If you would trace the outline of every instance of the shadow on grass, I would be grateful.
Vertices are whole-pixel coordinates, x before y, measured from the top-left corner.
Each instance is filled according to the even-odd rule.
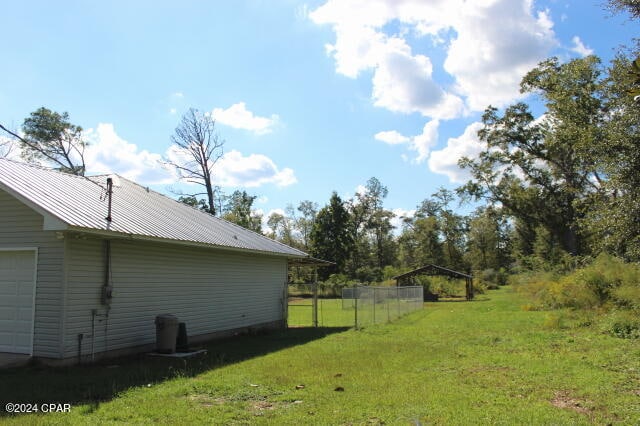
[[[190,377],[231,364],[313,341],[334,333],[346,331],[347,327],[324,328],[296,328],[254,336],[241,336],[215,341],[199,346],[207,350],[206,354],[184,359],[153,357],[144,354],[101,361],[94,364],[65,367],[28,366],[4,370],[0,370],[0,402],[27,403],[69,403],[73,405],[89,404],[89,411],[95,410],[100,403],[113,399],[120,393],[130,388],[155,384],[178,377]],[[9,415],[4,410],[0,410],[0,418]]]
[[[483,302],[492,300],[488,297],[480,297],[476,296],[471,300],[467,300],[467,299],[463,297],[457,298],[441,298],[436,302],[424,302],[427,303],[459,303],[463,302],[466,303]]]

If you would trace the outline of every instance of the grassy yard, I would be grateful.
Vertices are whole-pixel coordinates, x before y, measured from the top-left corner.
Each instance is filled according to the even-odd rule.
[[[0,421],[12,424],[58,424],[147,423],[176,424],[433,424],[640,424],[640,341],[617,339],[571,321],[571,313],[528,311],[520,309],[527,302],[507,287],[466,302],[440,302],[426,305],[424,310],[407,315],[397,322],[356,331],[342,328],[298,329],[266,336],[248,336],[209,345],[209,355],[183,363],[137,357],[110,364],[59,369],[31,367],[0,372],[0,401],[72,402],[72,413],[11,416],[1,413]],[[569,319],[562,324],[556,319],[561,315]]]
[[[343,309],[342,299],[338,299],[318,298],[318,325],[321,327],[353,327],[355,323],[354,309],[350,306]],[[289,315],[288,322],[291,327],[312,326],[312,300],[309,298],[301,299],[289,301]]]

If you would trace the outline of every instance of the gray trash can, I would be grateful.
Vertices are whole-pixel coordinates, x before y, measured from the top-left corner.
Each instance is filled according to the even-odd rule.
[[[158,353],[175,353],[176,347],[176,340],[178,332],[178,326],[179,322],[177,316],[170,314],[157,315],[155,319],[156,331],[156,349]]]

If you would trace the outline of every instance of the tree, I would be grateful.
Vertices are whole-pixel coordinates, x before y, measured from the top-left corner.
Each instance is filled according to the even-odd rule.
[[[295,225],[302,238],[302,245],[305,250],[309,250],[310,236],[311,232],[312,232],[318,210],[318,204],[308,200],[304,200],[298,205],[297,210],[303,215],[297,219]]]
[[[198,209],[202,211],[208,211],[208,207],[206,203],[203,199],[199,199],[194,196],[190,196],[186,195],[188,196],[179,196],[178,201],[182,203]]]
[[[0,158],[4,158],[9,157],[9,156],[13,150],[14,147],[13,140],[8,138],[0,137]]]
[[[190,194],[190,196],[207,195],[207,212],[216,215],[216,193],[218,192],[214,186],[213,179],[214,174],[213,170],[216,163],[223,155],[224,140],[221,139],[215,129],[215,120],[208,114],[203,114],[192,108],[183,115],[180,123],[171,138],[173,144],[169,158],[165,163],[173,167],[177,172],[181,180],[203,186],[205,192]]]
[[[274,212],[270,214],[267,220],[267,224],[272,233],[272,238],[290,246],[295,247],[299,245],[294,236],[294,224],[296,220],[293,207],[289,204],[285,210],[285,215],[278,212]]]
[[[0,124],[1,129],[19,141],[22,149],[21,154],[23,158],[29,162],[45,161],[57,166],[59,170],[68,173],[83,176],[86,170],[84,158],[84,151],[87,144],[83,138],[82,127],[70,123],[67,111],[61,114],[42,107],[31,113],[29,117],[25,119],[22,128],[23,136],[19,135]]]
[[[579,221],[590,204],[593,195],[602,191],[602,174],[595,149],[603,138],[603,124],[607,113],[602,109],[600,61],[594,55],[562,64],[555,57],[544,61],[524,77],[521,84],[521,92],[538,94],[546,103],[547,110],[543,118],[536,120],[525,103],[519,103],[508,107],[502,116],[493,106],[487,109],[482,118],[484,126],[477,135],[487,146],[477,159],[463,158],[459,164],[470,171],[472,179],[458,190],[477,199],[483,198],[494,204],[499,203],[511,215],[535,227],[543,226],[559,241],[563,249],[574,255],[585,252],[584,236],[579,231]]]
[[[443,265],[444,261],[443,246],[440,237],[440,231],[437,217],[417,215],[413,218],[405,220],[404,229],[398,240],[401,265],[412,269],[430,264]]]
[[[607,5],[609,9],[616,13],[620,13],[625,11],[629,13],[634,19],[640,18],[640,2],[637,0],[608,0]]]
[[[330,273],[344,273],[347,260],[350,256],[354,244],[349,213],[345,207],[343,202],[336,192],[333,192],[328,205],[322,208],[317,214],[313,229],[310,236],[311,246],[311,251],[314,257],[335,262],[334,266],[322,268],[319,272],[321,278],[326,279]]]
[[[474,212],[469,221],[468,239],[466,256],[471,266],[472,270],[481,271],[488,269],[498,270],[503,267],[507,266],[509,241],[508,240],[509,227],[498,210],[492,207],[481,207]]]
[[[391,212],[383,209],[383,202],[388,194],[388,190],[377,178],[371,177],[366,183],[364,191],[357,193],[354,199],[349,202],[349,211],[352,217],[354,248],[351,260],[351,270],[352,274],[362,268],[368,269],[376,267],[379,273],[373,275],[381,276],[382,268],[390,261],[389,257],[393,254],[392,239],[391,232],[393,228],[390,221],[395,215]]]
[[[432,198],[431,202],[425,200],[422,205],[438,206],[436,210],[439,228],[441,232],[442,247],[443,253],[443,265],[454,270],[467,270],[463,257],[466,240],[467,223],[466,218],[456,213],[450,209],[450,205],[456,197],[454,192],[441,187],[436,193],[432,194]]]
[[[640,202],[640,149],[640,107],[625,93],[635,76],[629,72],[634,61],[620,54],[612,63],[604,83],[603,94],[603,109],[608,112],[606,121],[603,127],[603,136],[596,146],[594,154],[607,177],[602,190],[595,199],[594,207],[586,211],[583,223],[591,232],[590,242],[595,251],[606,251],[630,261],[640,261]]]
[[[231,196],[225,197],[225,201],[226,201],[222,218],[250,230],[259,233],[261,233],[262,216],[255,213],[252,209],[253,203],[257,197],[249,195],[246,191],[235,190]]]

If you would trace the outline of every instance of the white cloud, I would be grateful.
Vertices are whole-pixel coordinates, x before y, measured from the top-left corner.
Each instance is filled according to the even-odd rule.
[[[400,144],[406,144],[410,150],[415,151],[418,155],[412,160],[416,163],[422,163],[428,158],[431,148],[436,145],[438,138],[439,120],[432,120],[426,123],[421,134],[409,137],[405,136],[394,130],[381,132],[377,133],[374,138],[389,144],[399,145]],[[401,155],[406,162],[409,158],[404,154]]]
[[[409,141],[411,139],[407,137],[394,130],[392,131],[383,131],[376,134],[374,136],[375,139],[386,143],[391,145],[395,145],[404,143]]]
[[[140,150],[137,145],[124,140],[116,132],[112,123],[99,123],[95,129],[88,129],[85,133],[86,140],[90,143],[85,150],[84,156],[88,171],[92,173],[116,173],[128,179],[144,184],[165,184],[175,182],[176,176],[162,164],[160,154],[150,152],[146,150]]]
[[[246,108],[245,102],[239,102],[226,109],[216,108],[211,112],[213,118],[218,122],[227,125],[231,127],[243,129],[251,131],[257,134],[263,134],[270,133],[279,120],[279,116],[274,114],[270,118],[257,116]]]
[[[233,150],[224,154],[217,162],[214,167],[213,180],[215,185],[219,185],[223,187],[258,187],[267,184],[274,184],[281,187],[288,186],[297,182],[293,169],[285,168],[280,170],[270,158],[261,154],[251,154],[245,156],[237,150]],[[182,165],[192,163],[193,161],[189,153],[173,145],[167,151],[166,156],[171,162]],[[189,182],[183,181],[188,184]]]
[[[448,139],[446,147],[440,150],[434,150],[429,157],[428,165],[431,171],[441,174],[447,175],[452,182],[463,183],[469,178],[469,173],[458,166],[458,160],[464,157],[475,158],[485,149],[486,145],[478,139],[477,132],[484,126],[479,122],[474,122],[467,127],[462,135],[456,138],[452,138]]]
[[[287,216],[284,209],[280,208],[270,209],[269,212],[264,216],[267,218],[273,214],[275,213],[286,217]]]
[[[412,209],[408,210],[401,208],[395,208],[391,210],[393,211],[394,216],[390,221],[392,225],[396,228],[396,233],[402,229],[403,219],[406,218],[411,218],[416,214],[416,209]]]
[[[393,112],[410,113],[417,112],[425,116],[443,118],[452,118],[457,116],[463,111],[463,103],[460,98],[444,91],[432,78],[433,67],[429,58],[423,55],[412,55],[406,43],[395,38],[391,38],[388,43],[387,50],[376,67],[373,79],[373,91],[372,96],[375,106],[383,107]]]
[[[169,112],[172,116],[173,115],[177,114],[177,109],[175,108],[170,108]]]
[[[487,105],[503,106],[520,97],[519,86],[521,78],[541,60],[545,58],[550,50],[557,45],[553,29],[553,24],[546,11],[540,11],[534,16],[532,0],[496,0],[481,2],[467,2],[461,10],[459,21],[454,26],[458,36],[450,43],[443,69],[455,77],[458,92],[466,96],[467,104],[472,110],[483,110]]]
[[[327,52],[336,60],[336,72],[355,79],[363,71],[372,69],[372,99],[377,106],[404,113],[418,112],[427,117],[446,119],[460,116],[468,110],[480,111],[490,104],[502,106],[520,97],[519,82],[523,75],[545,57],[557,44],[548,12],[534,10],[533,0],[434,0],[429,2],[413,0],[329,0],[308,15],[314,23],[331,25],[336,35],[335,43],[327,45]],[[443,49],[445,59],[443,63],[433,64],[433,54],[424,52],[425,43],[421,43],[422,53],[414,54],[408,40],[408,34],[429,38],[433,49]],[[447,73],[454,84],[449,89],[434,77],[434,67]],[[400,23],[400,34],[389,34],[388,23]],[[465,108],[460,95],[466,99]]]
[[[249,154],[247,157],[238,151],[234,150],[225,154],[216,164],[215,183],[225,187],[258,187],[265,184],[274,184],[281,187],[287,186],[296,183],[297,181],[293,170],[289,168],[279,169],[271,159],[261,154]]]
[[[120,137],[111,123],[100,123],[95,127],[85,131],[84,136],[88,144],[85,150],[84,156],[89,174],[104,174],[115,173],[141,184],[174,184],[180,179],[172,168],[164,164],[162,155],[144,150]],[[287,186],[297,182],[294,172],[291,168],[279,169],[271,159],[261,154],[250,154],[246,156],[234,150],[227,153],[219,160],[214,169],[214,183],[226,187],[258,187],[265,184],[274,184],[281,187]],[[165,151],[165,157],[171,161],[180,164],[187,164],[192,160],[189,154],[172,145]],[[10,157],[19,159],[19,150],[13,150]],[[269,200],[262,196],[257,202],[265,203]],[[0,144],[5,139],[0,138]]]
[[[580,37],[576,36],[575,35],[572,39],[573,45],[574,46],[569,49],[572,51],[584,57],[584,56],[588,56],[594,54],[594,50],[585,46]]]
[[[428,158],[430,150],[437,142],[439,122],[438,120],[433,120],[425,124],[422,134],[415,136],[412,142],[411,149],[417,152],[419,156],[414,160],[418,163],[421,163]]]

